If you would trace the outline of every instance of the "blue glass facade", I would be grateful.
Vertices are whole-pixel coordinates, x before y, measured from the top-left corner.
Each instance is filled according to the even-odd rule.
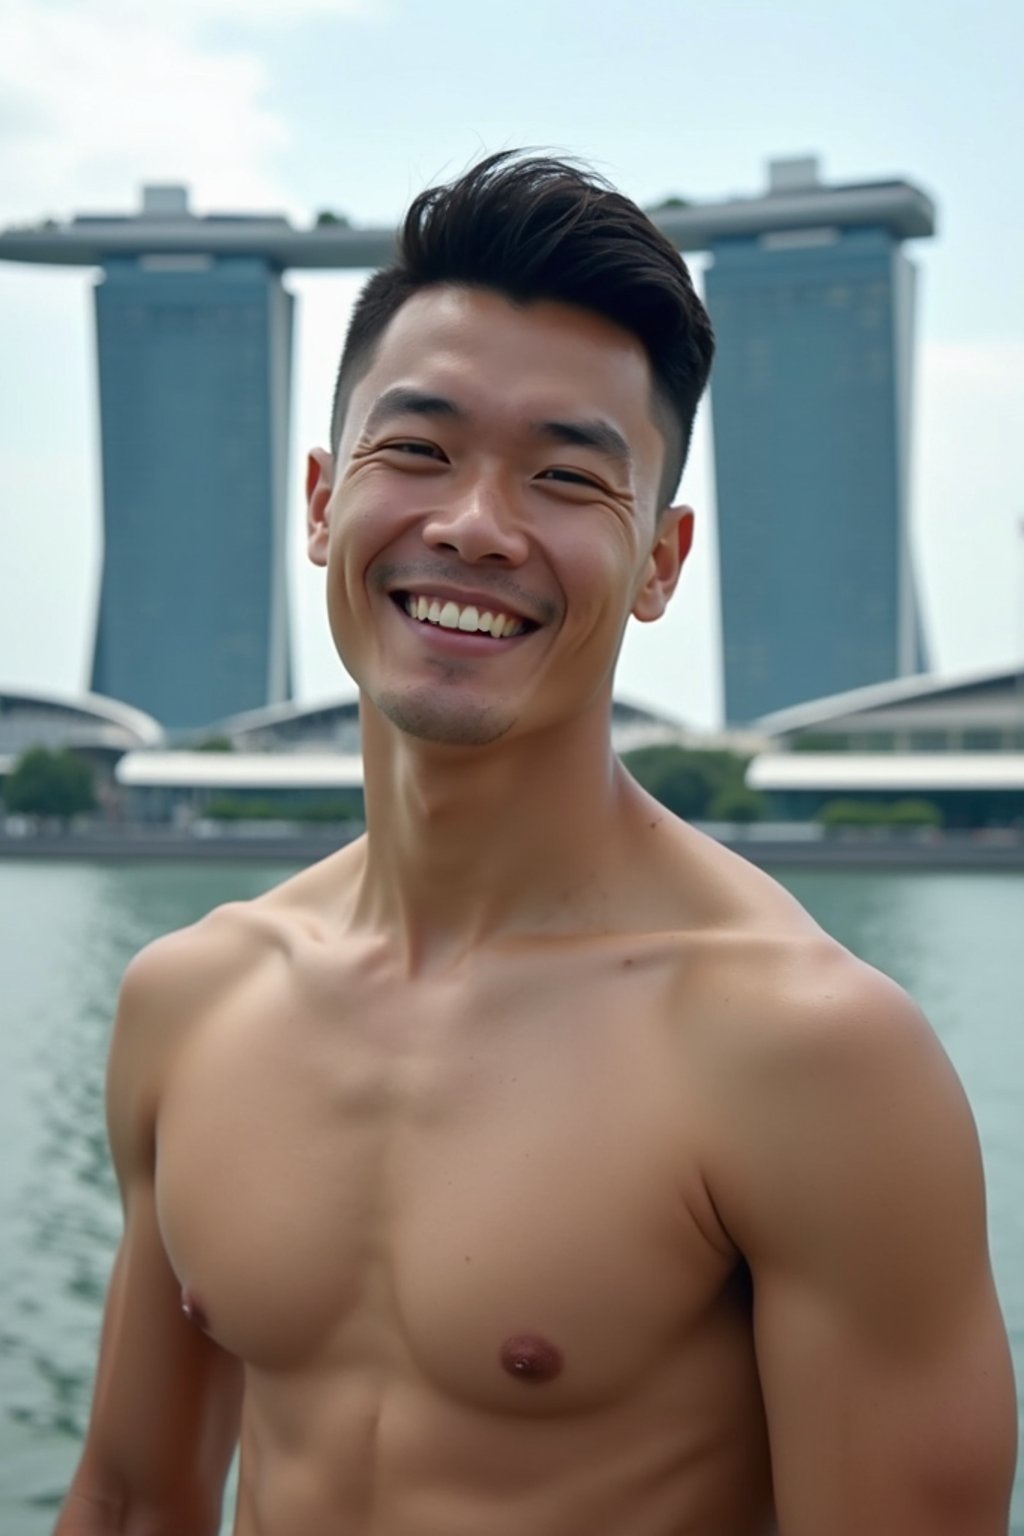
[[[258,256],[243,256],[127,257],[107,260],[96,294],[104,521],[104,557],[92,676],[92,690],[139,706],[172,730],[193,728],[291,696],[284,542],[293,304],[276,270]]]
[[[914,272],[889,230],[868,228],[805,230],[717,241],[706,277],[707,301],[719,341],[712,390],[722,620],[725,721],[744,724],[775,709],[922,670],[924,656],[909,553],[907,489]]]

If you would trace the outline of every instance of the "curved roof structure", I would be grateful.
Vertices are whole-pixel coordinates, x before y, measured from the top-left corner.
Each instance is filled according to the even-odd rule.
[[[360,752],[359,711],[358,699],[347,696],[333,700],[323,700],[309,704],[291,702],[272,705],[232,717],[199,734],[198,740],[224,735],[238,749],[252,751],[292,751],[305,752],[327,748],[356,753]],[[658,742],[682,740],[686,732],[681,722],[636,704],[616,698],[613,702],[612,723],[613,744],[619,752]]]
[[[90,693],[73,694],[60,690],[34,689],[13,685],[0,685],[0,765],[5,765],[32,747],[68,748],[119,753],[140,747],[156,747],[164,742],[164,730],[157,721],[142,711],[113,699]]]
[[[327,747],[359,753],[360,745],[358,698],[350,694],[340,698],[301,703],[293,700],[274,704],[230,717],[199,734],[198,740],[212,736],[225,736],[236,749],[254,751],[307,751]]]
[[[858,733],[881,730],[926,729],[950,731],[960,729],[1024,729],[1024,664],[973,669],[955,676],[913,675],[817,699],[765,715],[755,723],[755,729],[774,739],[810,730]]]

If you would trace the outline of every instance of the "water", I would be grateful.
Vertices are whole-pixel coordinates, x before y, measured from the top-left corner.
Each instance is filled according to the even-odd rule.
[[[0,1298],[0,1526],[7,1536],[39,1536],[49,1530],[78,1454],[89,1405],[100,1310],[121,1218],[103,1130],[103,1071],[114,998],[128,958],[152,937],[189,922],[222,901],[252,896],[286,875],[281,866],[0,864]],[[961,1075],[976,1113],[986,1164],[993,1260],[1017,1366],[1019,1390],[1024,1390],[1024,1086],[1024,875],[782,871],[779,876],[832,934],[901,983],[925,1009]],[[1024,1477],[1019,1473],[1012,1536],[1024,1536]]]

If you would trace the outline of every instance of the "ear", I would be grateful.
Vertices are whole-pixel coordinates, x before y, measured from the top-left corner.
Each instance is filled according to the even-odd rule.
[[[333,475],[334,467],[332,455],[324,449],[312,449],[307,457],[306,486],[307,518],[307,552],[312,563],[322,567],[326,566],[329,538],[328,506],[333,488]]]
[[[661,616],[674,592],[683,566],[692,546],[695,517],[693,510],[687,506],[669,507],[659,515],[655,542],[649,556],[643,580],[635,599],[631,614],[641,622],[652,622]]]

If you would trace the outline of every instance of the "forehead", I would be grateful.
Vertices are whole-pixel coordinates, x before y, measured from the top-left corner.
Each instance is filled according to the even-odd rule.
[[[403,305],[383,333],[370,368],[352,391],[345,435],[358,431],[370,406],[383,391],[398,385],[435,392],[458,400],[477,414],[499,416],[510,423],[543,415],[604,417],[628,439],[635,455],[660,457],[665,447],[653,415],[653,380],[645,351],[637,338],[601,316],[557,302],[539,301],[519,305],[488,291],[445,286],[418,292]]]

